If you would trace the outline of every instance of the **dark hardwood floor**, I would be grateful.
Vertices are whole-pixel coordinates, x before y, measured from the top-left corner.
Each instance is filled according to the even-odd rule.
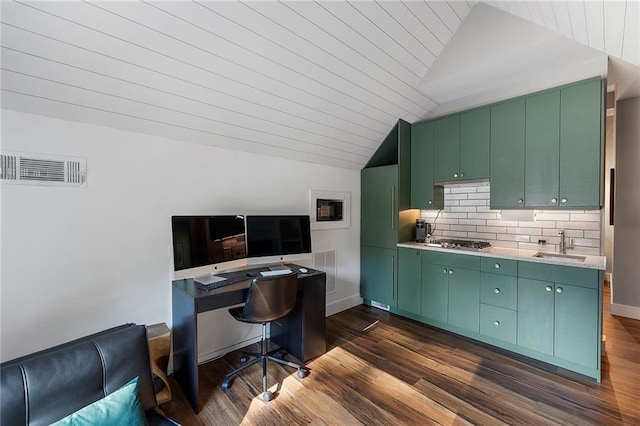
[[[199,367],[201,413],[195,415],[171,376],[174,399],[162,406],[164,413],[184,425],[287,424],[337,425],[378,424],[390,425],[407,424],[573,424],[640,425],[640,321],[611,316],[609,312],[609,289],[604,287],[604,332],[606,336],[606,354],[602,359],[602,384],[580,376],[463,338],[367,306],[359,306],[327,318],[327,353],[309,363],[311,375],[304,379],[298,379],[295,370],[271,363],[268,367],[270,388],[277,391],[276,399],[268,403],[261,401],[261,368],[257,365],[236,377],[228,391],[224,393],[219,386],[223,375],[239,364],[240,352],[235,352]]]

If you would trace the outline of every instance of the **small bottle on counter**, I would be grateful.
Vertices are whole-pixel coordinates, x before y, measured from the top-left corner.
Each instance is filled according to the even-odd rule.
[[[546,251],[546,245],[547,241],[542,239],[539,239],[538,242],[538,250],[539,252],[543,252]]]

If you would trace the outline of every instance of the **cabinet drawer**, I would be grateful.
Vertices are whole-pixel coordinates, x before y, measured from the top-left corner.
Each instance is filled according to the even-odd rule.
[[[483,272],[481,275],[481,302],[487,304],[504,308],[516,310],[517,305],[517,278],[510,276],[492,274]]]
[[[516,342],[516,312],[511,310],[484,304],[480,304],[480,334],[500,340],[508,343],[515,344]]]
[[[472,255],[462,255],[446,253],[442,253],[431,251],[425,251],[423,254],[423,261],[428,263],[441,265],[445,265],[452,268],[460,268],[472,270],[480,270],[480,257]]]
[[[497,258],[483,257],[481,259],[481,271],[486,272],[503,275],[517,276],[517,261]]]
[[[568,284],[597,289],[600,282],[600,272],[594,269],[582,268],[522,261],[518,262],[518,277],[551,282]]]

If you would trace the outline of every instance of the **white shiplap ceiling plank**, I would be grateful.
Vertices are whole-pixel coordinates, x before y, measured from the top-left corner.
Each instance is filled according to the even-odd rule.
[[[531,16],[533,22],[541,26],[546,27],[547,25],[538,2],[527,2],[528,9]]]
[[[558,23],[553,6],[552,1],[539,1],[538,4],[544,23],[544,26],[553,30],[559,31]]]
[[[186,30],[179,36],[160,37],[158,44],[149,48],[164,55],[167,52],[178,52],[175,57],[183,63],[206,70],[215,70],[215,74],[237,83],[252,82],[247,85],[254,89],[269,88],[277,89],[277,93],[286,93],[288,88],[309,87],[307,92],[298,90],[295,98],[297,102],[316,94],[319,106],[323,100],[329,102],[324,108],[331,110],[348,104],[351,113],[361,114],[378,121],[385,126],[388,120],[393,120],[393,114],[380,110],[360,101],[359,94],[352,94],[347,91],[351,88],[342,86],[331,92],[332,86],[318,87],[313,82],[309,83],[304,71],[296,73],[289,68],[284,68],[277,62],[263,55],[255,55],[246,50],[239,49],[237,45],[215,37],[193,26],[180,26],[180,22],[163,13],[162,15],[153,15],[156,20],[161,20],[161,26],[170,32],[175,25]],[[105,3],[105,6],[124,5],[137,20],[159,11],[141,5],[141,3]],[[141,30],[134,23],[134,27],[120,38],[133,41],[141,46],[149,36],[144,31],[152,31],[145,27]],[[313,75],[316,70],[312,63],[304,62],[306,73]],[[329,75],[334,85],[343,84],[335,75]],[[197,41],[185,42],[180,38],[190,36]],[[121,25],[111,31],[123,31],[125,27]],[[274,94],[274,90],[265,90],[269,93]],[[218,51],[212,50],[209,46],[215,47]],[[283,77],[270,78],[271,75]],[[197,40],[202,40],[199,45]]]
[[[568,7],[566,1],[552,1],[553,10],[554,10],[558,26],[558,30],[568,38],[570,39],[574,39],[574,33]]]
[[[272,19],[283,18],[288,22],[297,22],[291,25],[291,30],[302,40],[306,42],[302,48],[307,52],[314,48],[319,52],[317,61],[332,69],[339,70],[341,77],[362,88],[373,87],[378,88],[372,94],[378,99],[382,98],[399,108],[398,112],[402,115],[407,114],[413,115],[413,111],[417,108],[427,111],[423,104],[429,102],[428,98],[389,73],[385,71],[382,64],[371,65],[373,63],[340,40],[341,34],[332,35],[335,29],[321,27],[315,18],[318,14],[322,14],[325,10],[310,2],[301,2],[297,3],[283,3],[282,8],[266,7],[259,8],[259,11]],[[252,7],[258,6],[254,3]]]
[[[625,29],[623,45],[622,58],[623,59],[630,63],[637,64],[640,62],[640,49],[639,45],[640,35],[639,23],[638,22],[640,18],[640,1],[627,0],[626,5],[626,20],[624,26]]]
[[[422,1],[404,1],[403,4],[418,20],[422,22],[427,29],[434,34],[437,39],[445,46],[453,35],[453,31],[449,29],[428,4]]]
[[[105,34],[80,28],[81,32],[74,26],[54,27],[41,18],[50,18],[45,15],[34,15],[24,22],[33,28],[41,28],[51,33],[46,35],[58,38],[67,43],[81,43],[88,46],[99,46],[101,53],[117,60],[139,65],[148,70],[154,70],[219,91],[242,98],[255,100],[259,103],[279,109],[305,109],[311,114],[326,113],[337,121],[351,121],[364,129],[373,128],[385,129],[387,127],[380,117],[367,117],[359,110],[345,108],[341,111],[333,103],[314,99],[316,104],[310,104],[303,93],[290,90],[288,99],[284,99],[278,95],[279,91],[285,91],[286,87],[272,81],[261,81],[264,76],[251,74],[250,70],[244,69],[229,62],[216,63],[215,71],[193,65],[187,60],[181,60],[147,49],[141,49],[131,42],[112,38]],[[228,78],[219,71],[231,68],[227,73],[234,75]],[[238,76],[248,75],[243,81]],[[334,111],[339,110],[339,115]]]
[[[414,39],[436,57],[438,56],[444,47],[444,44],[414,15],[411,12],[402,2],[379,2],[378,4],[397,22],[401,24]]]
[[[589,46],[600,51],[604,51],[604,3],[589,1],[584,1],[585,18],[588,34]]]
[[[626,3],[621,1],[611,1],[609,2],[604,2],[604,26],[606,30],[605,45],[605,51],[618,58],[622,58],[623,43]]]
[[[350,2],[349,4],[355,9],[390,40],[394,45],[393,50],[399,54],[403,54],[412,64],[412,68],[419,74],[429,68],[435,59],[434,54],[427,49],[406,31],[406,29],[395,20],[377,2]]]
[[[461,22],[464,21],[464,20],[471,10],[471,6],[465,1],[453,1],[448,3]]]
[[[569,15],[573,34],[573,39],[588,46],[589,44],[589,40],[588,36],[584,2],[580,1],[567,1],[567,7],[569,11]]]
[[[430,1],[426,3],[453,34],[460,25],[462,21],[456,14],[448,2],[442,1]]]

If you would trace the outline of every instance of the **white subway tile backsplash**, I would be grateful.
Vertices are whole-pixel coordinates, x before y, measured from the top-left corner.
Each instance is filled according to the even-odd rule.
[[[565,222],[559,221],[555,223],[557,228],[573,229],[592,230],[600,230],[600,222],[583,222],[573,221]]]
[[[568,213],[547,213],[539,212],[535,214],[535,220],[538,221],[555,221],[559,220],[562,221],[566,221],[570,220],[570,214]]]
[[[526,221],[502,220],[502,211],[490,209],[490,186],[488,182],[449,185],[444,188],[444,209],[438,214],[436,210],[421,211],[421,216],[432,224],[437,220],[433,236],[440,238],[463,238],[489,241],[493,246],[538,250],[538,239],[547,240],[545,247],[546,251],[557,251],[560,240],[559,229],[565,229],[565,237],[574,239],[574,253],[599,255],[601,242],[600,226],[602,217],[602,211],[568,210],[559,211],[553,210],[538,210],[532,213]]]

